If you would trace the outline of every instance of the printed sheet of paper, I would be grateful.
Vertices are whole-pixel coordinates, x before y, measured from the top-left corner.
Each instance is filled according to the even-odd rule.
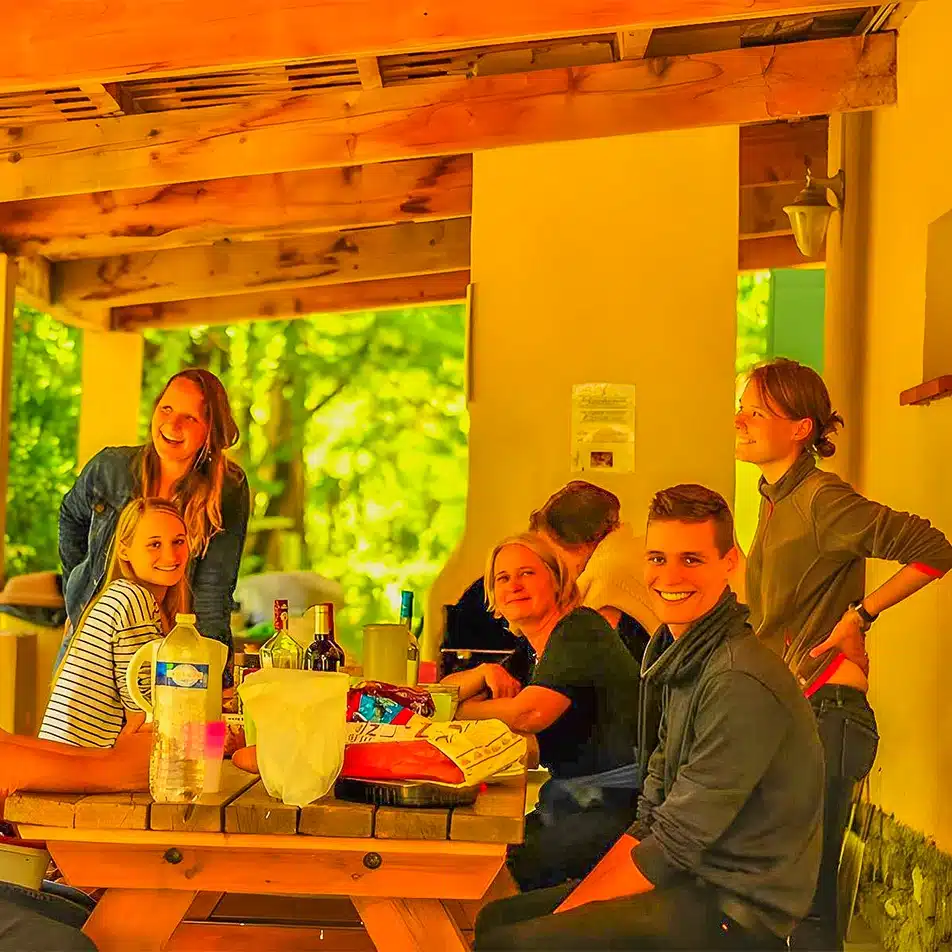
[[[574,385],[572,391],[571,435],[572,472],[594,471],[630,473],[634,471],[635,409],[635,386],[626,384],[591,383]]]

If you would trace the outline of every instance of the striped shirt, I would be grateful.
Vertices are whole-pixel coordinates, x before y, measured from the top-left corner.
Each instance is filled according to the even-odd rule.
[[[40,738],[83,747],[111,748],[124,725],[126,710],[138,710],[126,686],[126,670],[136,651],[143,645],[162,637],[160,610],[154,597],[146,588],[125,579],[118,579],[109,584],[95,603],[73,638],[67,656],[55,681],[39,733]],[[147,698],[151,691],[151,665],[144,665],[140,670],[139,686]]]

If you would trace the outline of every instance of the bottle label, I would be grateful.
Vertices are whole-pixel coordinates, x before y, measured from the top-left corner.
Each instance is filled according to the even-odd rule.
[[[208,688],[209,670],[208,664],[201,664],[166,662],[159,661],[156,665],[155,685],[182,688],[204,689]]]

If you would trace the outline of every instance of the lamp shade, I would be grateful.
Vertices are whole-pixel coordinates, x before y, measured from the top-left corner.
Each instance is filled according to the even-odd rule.
[[[783,208],[789,219],[797,245],[803,255],[810,258],[817,257],[822,249],[831,216],[834,210],[830,205],[825,204],[803,204],[795,203]]]

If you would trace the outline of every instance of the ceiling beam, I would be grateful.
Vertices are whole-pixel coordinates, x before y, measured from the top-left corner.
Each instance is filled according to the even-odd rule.
[[[804,184],[807,163],[820,174],[826,175],[828,130],[829,124],[826,118],[792,122],[766,123],[743,127],[740,131],[739,164],[741,187],[756,187],[772,184]]]
[[[112,310],[112,327],[118,330],[132,330],[229,324],[252,320],[290,319],[312,314],[375,310],[447,303],[465,300],[470,277],[469,271],[461,271],[357,282],[330,286],[254,292],[226,296],[120,307]]]
[[[0,91],[72,85],[81,81],[111,82],[193,72],[206,72],[324,57],[359,56],[520,40],[535,37],[614,32],[618,30],[840,9],[845,0],[602,0],[597,5],[584,0],[483,0],[474,4],[452,0],[268,0],[148,0],[32,0],[28,3],[11,3],[4,13],[5,43],[0,61]]]
[[[22,255],[40,252],[54,260],[105,256],[209,244],[219,240],[244,241],[406,222],[470,216],[472,199],[472,157],[468,155],[410,160],[402,162],[214,180],[0,204],[0,250]]]
[[[806,258],[800,253],[792,234],[776,236],[752,237],[741,239],[738,244],[738,271],[768,270],[777,268],[814,267],[821,265],[825,259],[825,248],[817,258],[811,259]]]
[[[232,294],[270,289],[341,284],[356,281],[469,269],[470,263],[470,219],[459,218],[442,222],[414,223],[277,240],[138,253],[116,257],[59,262],[53,265],[53,283],[58,304],[110,307]]]
[[[40,311],[47,313],[66,324],[84,329],[103,330],[108,327],[109,318],[108,311],[98,306],[91,306],[83,309],[60,306],[54,303],[52,289],[53,280],[51,261],[40,255],[16,258],[16,297],[19,302]]]
[[[311,168],[323,168],[432,155],[456,154],[489,148],[721,124],[741,124],[878,107],[896,102],[896,39],[891,33],[571,68],[362,90],[327,91],[317,95],[86,122],[47,124],[0,132],[0,202]]]

